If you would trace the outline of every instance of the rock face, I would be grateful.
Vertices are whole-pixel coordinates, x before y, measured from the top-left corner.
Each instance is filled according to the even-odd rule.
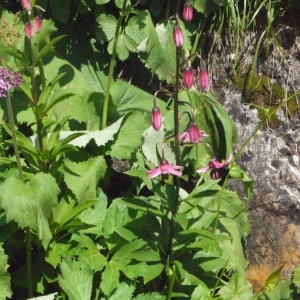
[[[259,290],[268,275],[284,264],[281,277],[286,278],[293,272],[295,265],[300,264],[300,183],[299,158],[297,150],[300,146],[300,131],[299,120],[289,120],[284,117],[284,113],[280,112],[282,124],[275,130],[270,130],[267,125],[262,127],[246,146],[237,162],[240,167],[247,172],[254,181],[254,194],[248,210],[249,217],[252,222],[252,229],[246,245],[249,263],[248,278],[253,284],[255,290]],[[237,149],[242,145],[257,127],[260,122],[257,110],[251,109],[247,106],[242,104],[242,96],[236,92],[228,90],[223,94],[224,100],[223,105],[235,123],[239,133],[240,141]],[[243,199],[243,186],[236,181],[230,181],[231,188],[237,190]]]

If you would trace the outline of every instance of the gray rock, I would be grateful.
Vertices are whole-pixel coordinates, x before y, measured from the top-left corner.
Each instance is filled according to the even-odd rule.
[[[248,259],[251,267],[267,269],[271,272],[276,270],[280,265],[285,264],[284,268],[281,274],[283,278],[289,276],[294,269],[295,265],[300,263],[300,181],[299,158],[297,150],[300,142],[300,129],[297,120],[287,120],[281,111],[282,125],[275,130],[270,130],[267,125],[262,127],[244,148],[236,163],[254,180],[254,194],[248,210],[249,217],[252,222],[252,228],[246,244]],[[223,95],[223,105],[235,123],[239,134],[240,141],[236,148],[240,147],[256,129],[260,122],[257,111],[242,104],[241,94],[226,89]],[[241,197],[245,199],[241,183],[232,179],[229,183],[231,189],[237,190]]]

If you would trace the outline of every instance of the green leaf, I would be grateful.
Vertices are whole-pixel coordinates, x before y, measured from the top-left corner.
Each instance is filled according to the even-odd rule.
[[[275,287],[278,282],[279,281],[281,272],[284,266],[284,264],[283,264],[276,270],[271,274],[268,277],[265,282],[264,287],[267,291],[272,291]]]
[[[149,115],[147,114],[135,111],[125,117],[123,123],[114,143],[112,146],[110,151],[108,151],[108,154],[120,160],[125,159],[130,159],[134,151],[140,146],[141,146],[142,142],[141,136],[144,131],[149,125],[147,124],[149,121]]]
[[[129,285],[125,282],[121,282],[116,291],[108,298],[111,300],[130,300],[132,299],[132,295],[135,289],[136,288],[132,285]]]
[[[10,277],[7,271],[8,266],[7,261],[8,258],[6,254],[5,254],[1,242],[0,247],[0,300],[4,300],[8,298],[11,298],[10,279]]]
[[[154,292],[156,293],[140,294],[138,295],[134,298],[131,300],[162,300],[166,299],[166,297],[161,295],[161,294]]]
[[[300,288],[300,265],[297,265],[294,271],[293,276],[293,283],[297,286],[295,287]]]
[[[160,263],[155,263],[157,264],[148,264],[148,265],[147,271],[144,277],[144,284],[146,284],[150,281],[154,279],[160,275],[164,269],[165,267],[165,265]]]
[[[59,264],[61,262],[61,258],[64,257],[66,257],[69,249],[70,249],[71,245],[72,244],[68,244],[52,242],[47,249],[47,253],[45,259],[46,261],[54,267],[56,268]]]
[[[138,197],[134,198],[119,198],[114,200],[115,202],[124,204],[129,207],[142,211],[151,213],[158,216],[163,217],[165,216],[164,213],[159,210],[155,207],[145,201],[141,198],[136,198]]]
[[[45,249],[52,237],[49,227],[48,220],[52,213],[52,209],[57,205],[57,196],[60,191],[55,180],[51,175],[42,173],[37,173],[29,182],[25,183],[15,178],[10,178],[4,181],[0,186],[0,205],[5,210],[7,219],[8,222],[14,220],[22,228],[29,227],[38,233],[38,236],[42,243]]]
[[[78,201],[80,202],[87,199],[92,199],[96,198],[96,189],[98,182],[104,175],[106,171],[106,164],[105,159],[101,156],[96,157],[88,159],[87,161],[81,162],[74,162],[68,159],[64,159],[64,164],[65,174],[64,179],[68,187],[75,195]]]
[[[110,296],[110,295],[114,289],[115,290],[119,284],[119,267],[113,262],[109,262],[106,266],[106,267],[103,273],[102,274],[100,286],[105,295]]]
[[[143,136],[144,138],[144,142],[142,146],[143,152],[147,160],[157,166],[160,164],[161,157],[158,157],[157,152],[161,153],[162,145],[164,144],[164,152],[165,158],[169,163],[174,164],[176,163],[175,156],[170,147],[169,147],[164,143],[164,139],[165,137],[165,133],[163,130],[157,131],[151,126],[145,131]]]
[[[211,294],[211,293],[210,289],[206,286],[204,282],[201,282],[194,290],[191,296],[191,300],[200,300],[198,299],[204,300],[208,300],[212,299]]]
[[[133,110],[138,110],[143,112],[147,112],[150,114],[153,108],[153,95],[150,94],[126,82],[120,80],[116,80],[112,85],[111,91],[110,93],[114,103],[117,107],[117,111],[121,114],[124,114]],[[165,106],[167,105],[163,101],[156,97],[156,104],[160,109],[163,114],[166,111]],[[151,123],[149,115],[149,127]]]
[[[59,36],[53,39],[42,48],[40,52],[36,62],[35,63],[37,63],[37,61],[41,59],[48,54],[52,52],[54,48],[53,46],[59,42],[59,41],[65,37],[67,36],[65,35],[61,35],[63,36]]]
[[[49,2],[50,8],[52,15],[56,19],[60,22],[66,25],[69,18],[69,15],[71,11],[71,0],[60,1],[58,6],[57,0],[50,0]]]
[[[60,265],[62,275],[58,276],[58,280],[59,284],[62,288],[67,294],[70,300],[90,300],[92,289],[93,272],[92,271],[85,262],[81,261],[77,261],[68,259],[64,259]]]
[[[231,278],[228,284],[227,284],[220,289],[218,293],[222,298],[222,300],[252,300],[253,298],[253,290],[252,285],[241,276],[238,275],[240,274],[236,274],[231,277]],[[272,300],[274,299],[273,297]]]
[[[114,37],[117,25],[117,19],[112,15],[101,14],[97,19],[96,19],[99,24],[99,28],[103,33],[106,39],[106,41],[109,41],[113,39]]]

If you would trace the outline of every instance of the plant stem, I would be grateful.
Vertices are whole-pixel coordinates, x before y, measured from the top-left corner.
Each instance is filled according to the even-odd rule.
[[[32,279],[31,256],[31,243],[30,228],[28,227],[26,227],[26,266],[27,282],[27,286],[29,298],[32,298],[33,296]]]
[[[114,37],[112,54],[110,62],[108,77],[105,94],[103,105],[102,118],[102,124],[101,129],[105,129],[107,126],[107,118],[108,106],[110,91],[113,80],[113,73],[116,61],[116,51],[119,33],[123,18],[124,18],[122,14],[120,14],[117,24]],[[127,0],[124,0],[122,10],[124,10],[126,6]]]
[[[167,300],[171,300],[172,296],[172,292],[174,287],[175,279],[176,272],[176,268],[174,265],[172,269],[172,274],[170,280],[169,288],[168,293]]]
[[[38,102],[37,89],[36,84],[34,67],[33,54],[32,48],[31,39],[26,38],[28,44],[29,58],[29,69],[31,81],[33,104],[37,127],[37,134],[39,145],[39,149],[42,154],[44,152],[43,137],[43,126],[42,119],[39,115],[38,108]],[[41,161],[42,162],[42,166],[43,172],[47,173],[47,166],[45,162]],[[45,85],[45,81],[43,69],[41,74],[43,83],[43,87]],[[41,71],[41,66],[40,69]]]
[[[8,92],[6,98],[6,103],[8,111],[8,116],[11,129],[12,137],[13,141],[13,145],[16,158],[17,165],[19,176],[21,181],[24,182],[23,174],[22,169],[19,152],[19,150],[16,137],[16,133],[14,125],[14,120],[12,108],[9,94]]]

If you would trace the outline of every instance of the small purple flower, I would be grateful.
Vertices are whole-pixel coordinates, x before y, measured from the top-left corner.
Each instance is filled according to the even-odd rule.
[[[198,80],[199,84],[201,90],[207,91],[209,88],[210,84],[209,75],[207,69],[201,69],[199,72],[198,76]]]
[[[188,67],[185,68],[183,72],[183,76],[184,82],[185,85],[188,89],[192,87],[194,83],[194,72],[192,68],[188,66]]]
[[[183,44],[183,34],[181,29],[179,25],[175,25],[173,31],[173,40],[175,44],[177,47],[181,47]]]
[[[162,123],[162,116],[160,111],[158,107],[155,106],[152,110],[151,117],[151,121],[153,128],[157,131],[159,131],[161,127]]]
[[[198,144],[201,137],[208,137],[210,136],[203,131],[199,130],[198,125],[194,122],[190,122],[190,123],[184,132],[179,135],[178,138],[181,144],[182,143],[186,143],[190,142],[194,144]]]
[[[37,33],[41,31],[42,27],[42,19],[41,15],[36,15],[34,19],[34,29],[35,33]]]
[[[186,21],[191,21],[193,17],[193,8],[190,2],[188,1],[186,1],[184,5],[183,14],[183,19]]]
[[[208,166],[205,167],[197,170],[197,173],[201,173],[211,170],[211,174],[210,174],[212,179],[216,180],[221,178],[221,169],[226,168],[229,164],[232,159],[233,155],[234,154],[230,154],[228,158],[223,162],[218,161],[216,158],[212,158],[209,162]]]
[[[21,0],[21,2],[22,8],[28,11],[31,10],[32,6],[30,0]]]
[[[20,73],[15,73],[9,70],[4,68],[0,68],[0,98],[2,97],[6,97],[7,93],[10,89],[15,88],[22,84],[24,82]]]
[[[31,22],[27,21],[29,22],[26,22],[24,25],[25,34],[27,37],[27,38],[31,39],[34,35],[34,27]]]
[[[162,159],[160,164],[157,168],[150,170],[147,171],[147,174],[149,174],[148,178],[151,179],[152,179],[160,175],[163,175],[163,178],[170,174],[177,176],[182,176],[182,174],[179,170],[183,168],[182,166],[176,166],[169,164],[168,160]]]

